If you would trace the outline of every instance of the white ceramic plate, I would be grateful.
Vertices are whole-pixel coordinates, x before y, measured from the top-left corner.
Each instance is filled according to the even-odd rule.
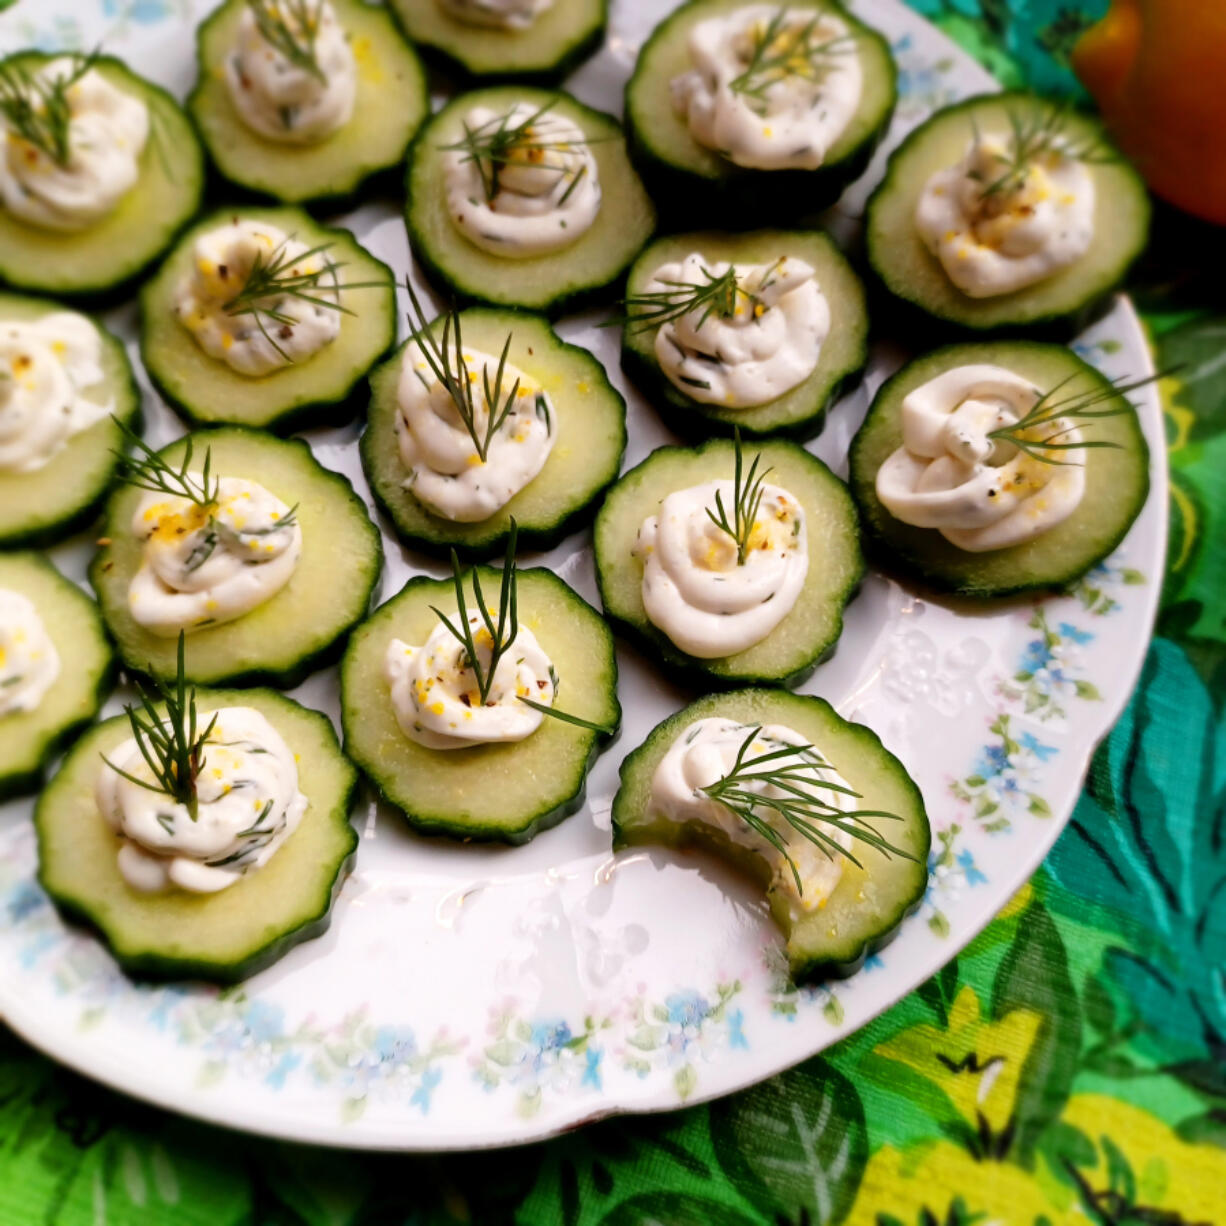
[[[629,651],[620,652],[624,733],[593,771],[586,808],[522,849],[465,846],[414,837],[396,815],[365,799],[355,817],[362,835],[356,869],[337,901],[330,931],[234,991],[189,984],[149,988],[129,983],[97,940],[64,926],[38,886],[28,800],[0,809],[0,1013],[17,1032],[56,1059],[113,1086],[166,1107],[242,1129],[340,1146],[416,1150],[491,1146],[531,1140],[609,1113],[655,1110],[725,1094],[777,1073],[850,1033],[938,970],[1002,908],[1047,852],[1074,806],[1090,754],[1127,701],[1149,637],[1163,564],[1167,495],[1160,404],[1150,386],[1136,396],[1153,456],[1151,499],[1119,552],[1069,596],[981,609],[920,599],[889,580],[871,575],[851,607],[837,654],[806,687],[875,729],[920,783],[934,828],[929,892],[896,941],[848,982],[797,991],[788,986],[778,938],[753,890],[710,860],[649,851],[611,855],[608,817],[620,759],[686,698]],[[183,0],[56,0],[0,18],[0,48],[103,44],[182,95],[193,76],[192,25],[209,5]],[[897,0],[858,0],[856,12],[888,35],[900,68],[900,101],[890,141],[949,101],[994,87],[982,70]],[[638,44],[671,4],[663,0],[614,0],[609,45],[569,83],[583,100],[616,110]],[[1152,368],[1132,306],[1122,299],[1075,347],[1110,375],[1139,376]],[[561,333],[601,356],[630,404],[629,467],[669,437],[619,374],[615,334],[586,316],[564,320]],[[865,382],[836,408],[814,450],[838,471],[872,393],[901,355],[878,349]],[[401,275],[409,266],[401,217],[381,204],[361,209],[345,222]],[[597,597],[587,535],[577,535],[546,559],[593,603]],[[365,491],[352,428],[312,435],[317,455]],[[335,671],[323,672],[294,692],[303,702],[337,715]],[[422,566],[386,535],[389,595]],[[831,219],[837,231],[852,228],[882,157]],[[146,388],[152,438],[160,444],[182,429]],[[81,580],[89,550],[81,542],[53,552],[64,571]],[[130,307],[112,321],[133,336]]]

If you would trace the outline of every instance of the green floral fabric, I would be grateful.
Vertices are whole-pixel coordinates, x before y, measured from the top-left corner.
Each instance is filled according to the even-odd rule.
[[[422,1158],[334,1153],[233,1135],[165,1115],[59,1069],[0,1031],[0,1226],[172,1223],[206,1226],[372,1226],[468,1222],[598,1226],[820,1226],[841,1221],[863,1226],[1058,1226],[1207,1226],[1226,1222],[1226,503],[1226,318],[1212,312],[1205,250],[1222,252],[1223,239],[1161,213],[1152,250],[1133,285],[1150,327],[1163,382],[1172,475],[1170,559],[1158,632],[1130,707],[1098,755],[1074,817],[1043,869],[964,953],[910,997],[825,1055],[739,1096],[662,1117],[612,1120],[550,1143],[509,1152]],[[1072,40],[1106,5],[1095,0],[912,0],[1007,83],[1071,93],[1068,53]]]

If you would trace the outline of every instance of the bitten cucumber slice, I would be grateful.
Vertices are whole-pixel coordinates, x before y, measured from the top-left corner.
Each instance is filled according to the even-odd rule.
[[[315,425],[340,424],[350,419],[359,408],[360,396],[353,395],[372,366],[388,352],[397,335],[394,278],[389,267],[368,253],[348,230],[321,225],[300,209],[243,207],[217,210],[188,231],[141,293],[141,356],[152,381],[169,404],[193,425],[233,424],[289,433]],[[340,284],[378,282],[374,287],[342,289],[339,300],[344,309],[339,336],[309,358],[259,377],[245,376],[205,352],[176,316],[177,287],[193,265],[196,238],[237,218],[273,225],[310,248],[327,244],[327,256],[339,266]]]
[[[518,615],[553,663],[559,679],[558,708],[609,730],[608,736],[549,717],[524,741],[453,750],[432,750],[407,739],[397,723],[384,673],[385,652],[394,637],[413,645],[423,644],[440,622],[431,605],[449,614],[456,608],[453,581],[415,577],[354,633],[341,665],[342,718],[346,750],[388,802],[401,810],[410,824],[423,832],[468,839],[523,843],[577,810],[583,802],[587,772],[621,720],[616,690],[617,670],[613,639],[600,614],[552,572],[535,568],[518,570]],[[478,571],[483,593],[498,592],[502,572],[484,567]],[[468,593],[472,588],[470,573],[464,579]]]
[[[299,825],[266,864],[214,895],[176,890],[149,895],[129,888],[116,863],[120,840],[98,812],[94,790],[101,758],[132,736],[128,720],[121,715],[101,723],[80,739],[40,798],[35,811],[42,885],[62,913],[97,930],[121,965],[132,974],[157,978],[198,978],[219,982],[240,981],[283,956],[295,944],[320,935],[327,928],[332,904],[357,845],[357,835],[349,821],[358,775],[340,751],[334,730],[326,717],[270,690],[198,690],[197,708],[206,712],[229,706],[255,708],[269,721],[296,755],[300,790],[310,801]]]
[[[862,174],[889,123],[896,101],[896,69],[886,41],[833,0],[792,0],[784,7],[791,15],[831,14],[851,29],[863,76],[862,94],[855,114],[818,169],[757,170],[741,167],[695,140],[684,117],[674,110],[670,82],[692,69],[688,46],[689,35],[696,24],[747,7],[745,0],[690,0],[658,25],[640,52],[635,70],[626,87],[626,126],[632,158],[663,215],[683,225],[695,218],[729,228],[750,228],[818,213],[837,199],[846,185]]]
[[[17,592],[32,602],[59,657],[59,674],[34,710],[0,716],[0,800],[36,789],[41,782],[45,766],[95,715],[111,688],[115,671],[113,655],[96,603],[37,554],[30,553],[0,554],[0,588]]]
[[[88,297],[119,295],[127,284],[139,278],[166,249],[199,207],[204,180],[203,153],[191,122],[169,94],[138,75],[115,57],[101,56],[94,67],[109,83],[144,102],[150,113],[150,134],[141,156],[139,179],[111,214],[80,232],[64,232],[32,226],[0,208],[0,279],[13,287],[61,296]],[[4,66],[33,74],[55,56],[30,51],[6,58]]]
[[[287,203],[324,202],[335,205],[348,199],[373,175],[399,165],[416,129],[430,111],[424,70],[414,51],[404,42],[387,11],[360,0],[330,0],[338,21],[348,36],[358,70],[354,114],[344,126],[316,144],[298,145],[266,139],[244,122],[234,104],[223,66],[231,52],[246,0],[228,0],[200,25],[197,36],[199,77],[186,105],[219,172],[232,183]]]
[[[303,538],[302,553],[289,582],[269,600],[236,620],[192,631],[186,637],[186,674],[189,681],[204,684],[269,684],[288,689],[337,655],[349,630],[366,615],[382,568],[381,538],[363,503],[345,477],[320,466],[302,440],[282,440],[254,431],[230,428],[192,434],[193,465],[202,464],[208,448],[213,475],[254,479],[296,511]],[[169,680],[176,675],[177,640],[152,634],[132,619],[127,592],[142,559],[143,545],[132,532],[132,518],[144,491],[122,485],[108,501],[104,543],[90,566],[90,580],[99,597],[105,619],[127,668]],[[160,451],[176,467],[182,460],[186,440],[180,439]]]
[[[507,540],[511,516],[517,520],[522,548],[548,549],[587,520],[597,499],[618,474],[626,441],[625,402],[609,382],[602,365],[587,351],[562,341],[544,318],[523,313],[474,308],[460,314],[464,344],[497,357],[510,335],[509,361],[547,391],[553,407],[555,442],[542,471],[492,518],[476,523],[456,523],[431,512],[405,485],[408,474],[401,460],[395,423],[400,410],[397,393],[406,346],[372,373],[369,423],[360,443],[363,467],[377,502],[393,521],[398,536],[405,544],[444,554],[450,547],[466,558],[489,557]],[[431,328],[441,339],[443,320],[437,319]]]
[[[981,333],[1003,330],[1040,329],[1061,325],[1074,332],[1117,287],[1147,241],[1151,206],[1142,180],[1121,155],[1111,160],[1096,160],[1086,166],[1095,188],[1094,236],[1089,250],[1072,264],[1034,285],[995,297],[976,299],[965,295],[949,279],[938,259],[925,247],[915,224],[916,204],[930,176],[961,161],[976,131],[1009,133],[1012,116],[1024,126],[1042,120],[1054,104],[1030,94],[1014,92],[976,97],[943,109],[911,133],[890,158],[884,177],[869,201],[866,218],[867,255],[874,272],[891,294],[944,324]],[[1102,125],[1090,117],[1064,111],[1061,123],[1069,146],[1103,145]]]
[[[643,844],[706,849],[746,873],[766,890],[771,914],[785,936],[789,967],[794,981],[846,976],[859,970],[867,956],[886,945],[921,901],[927,884],[930,829],[921,793],[903,766],[867,727],[841,719],[824,699],[772,690],[747,690],[703,698],[658,725],[621,766],[621,785],[612,808],[614,848]],[[674,821],[652,810],[651,795],[655,770],[678,736],[697,720],[713,717],[733,719],[750,727],[771,724],[786,726],[803,736],[861,797],[857,807],[893,814],[899,821],[877,819],[878,830],[893,845],[914,859],[887,855],[857,841],[852,851],[861,866],[845,861],[841,878],[823,906],[805,914],[795,907],[791,894],[772,882],[772,864],[766,857],[701,821]]]
[[[656,514],[663,499],[675,491],[734,476],[735,448],[731,441],[713,440],[696,449],[662,447],[622,477],[609,493],[594,526],[594,551],[602,603],[610,619],[667,670],[680,672],[702,685],[723,687],[763,683],[790,687],[800,684],[832,650],[843,628],[843,610],[858,587],[864,571],[855,508],[844,484],[818,459],[790,441],[772,440],[744,448],[745,468],[760,454],[760,469],[770,469],[769,482],[788,491],[804,508],[810,562],[804,586],[792,609],[766,638],[744,651],[723,658],[699,659],[682,652],[648,620],[642,598],[643,563],[632,554],[639,531],[645,519]]]
[[[407,178],[407,221],[413,253],[434,281],[462,299],[539,310],[556,315],[598,298],[620,277],[655,229],[655,210],[627,156],[622,129],[613,117],[589,108],[567,94],[524,87],[508,86],[474,91],[455,98],[421,127],[409,154]],[[533,107],[551,106],[551,114],[574,122],[589,140],[603,195],[598,215],[591,228],[569,246],[545,255],[527,258],[507,258],[476,247],[453,224],[445,199],[442,149],[463,137],[466,116],[476,107],[487,107],[501,114],[521,102]]]
[[[122,432],[114,422],[105,419],[77,434],[43,467],[29,472],[0,472],[0,548],[43,547],[87,526],[95,517],[113,479],[117,463],[115,452],[123,448]],[[111,406],[112,415],[132,429],[140,425],[140,399],[123,343],[94,320],[101,339],[103,379],[97,384],[84,390],[91,399]],[[69,308],[51,301],[0,293],[0,326],[6,321],[29,322]]]
[[[390,0],[392,8],[409,38],[429,54],[460,74],[486,81],[517,80],[545,86],[566,76],[599,47],[607,21],[608,0],[562,0],[541,13],[527,29],[492,28],[466,23],[447,12],[437,0]]]
[[[684,435],[731,434],[737,426],[745,436],[782,435],[802,440],[817,435],[824,423],[826,410],[866,363],[868,323],[864,289],[850,265],[829,237],[817,231],[763,231],[734,235],[709,232],[669,236],[652,242],[633,264],[627,279],[627,300],[642,293],[658,268],[698,252],[710,265],[724,261],[734,265],[767,264],[786,256],[805,261],[816,269],[815,280],[830,306],[831,326],[813,373],[801,384],[767,404],[751,408],[725,409],[691,399],[666,377],[656,358],[655,343],[659,328],[637,328],[628,321],[622,333],[622,366],[669,425]]]
[[[1135,414],[1121,397],[1096,408],[1124,407],[1120,415],[1098,418],[1085,430],[1085,438],[1113,445],[1082,451],[1087,483],[1079,506],[1069,517],[1030,542],[979,554],[959,549],[935,530],[913,527],[893,517],[878,500],[875,485],[878,468],[902,443],[901,402],[910,391],[948,370],[970,364],[997,365],[1022,376],[1044,391],[1062,384],[1069,394],[1110,389],[1111,383],[1066,347],[1025,341],[996,341],[953,345],[936,350],[902,367],[879,391],[850,450],[850,485],[859,507],[870,552],[884,564],[938,588],[977,597],[992,597],[1031,590],[1060,589],[1073,583],[1118,546],[1145,503],[1149,488],[1149,451]]]

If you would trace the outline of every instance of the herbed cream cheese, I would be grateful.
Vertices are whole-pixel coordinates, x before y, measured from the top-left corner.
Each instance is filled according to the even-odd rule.
[[[105,375],[102,368],[102,339],[96,326],[87,318],[74,312],[54,312],[32,320],[0,320],[0,474],[36,472],[52,460],[74,436],[103,420],[114,410],[113,400],[95,399]]]
[[[1012,443],[989,435],[1017,424],[1038,404],[1043,394],[1029,381],[1004,368],[990,365],[967,365],[948,370],[908,393],[901,405],[902,444],[879,468],[876,479],[876,496],[889,513],[906,524],[936,529],[957,548],[974,553],[1005,548],[1032,540],[1064,521],[1077,509],[1085,490],[1084,452],[1061,450],[1055,457],[1060,463],[1044,462]],[[1066,445],[1080,443],[1084,437],[1073,421],[1053,416],[1027,437],[1037,447],[1045,437]]]
[[[741,167],[765,170],[818,168],[847,128],[860,105],[864,76],[851,27],[832,14],[767,5],[750,5],[694,24],[687,43],[691,69],[670,82],[674,109],[686,122],[695,141]]]
[[[447,14],[467,24],[511,31],[526,31],[532,26],[540,15],[553,6],[555,0],[437,0],[440,7]]]
[[[0,589],[0,719],[15,713],[35,711],[59,676],[61,667],[58,653],[33,602],[23,594],[9,589]]]
[[[196,813],[161,790],[135,739],[124,741],[101,765],[94,792],[100,814],[121,838],[118,859],[120,873],[131,888],[148,893],[176,888],[195,893],[216,893],[266,864],[298,826],[308,806],[308,798],[299,791],[296,759],[284,740],[263,714],[253,708],[235,707],[197,714],[201,730],[217,717],[203,749],[198,777]]]
[[[778,486],[766,484],[749,536],[744,562],[740,562],[737,542],[711,519],[718,493],[730,519],[734,511],[734,482],[722,479],[671,493],[662,501],[658,513],[643,522],[633,552],[643,564],[642,594],[647,618],[684,652],[698,658],[721,658],[741,652],[766,638],[793,608],[804,586],[809,564],[805,514],[797,499]]]

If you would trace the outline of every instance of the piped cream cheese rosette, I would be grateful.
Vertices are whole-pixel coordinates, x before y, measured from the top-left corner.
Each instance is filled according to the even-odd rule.
[[[60,674],[60,657],[34,604],[24,593],[0,587],[0,721],[10,714],[35,711]]]

